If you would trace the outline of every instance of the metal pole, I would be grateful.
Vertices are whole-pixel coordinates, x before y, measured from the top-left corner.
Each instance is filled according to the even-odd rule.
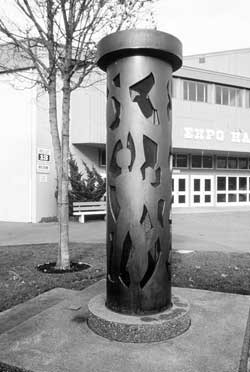
[[[179,40],[171,35],[162,32],[150,30],[128,30],[112,34],[101,40],[98,46],[98,66],[107,72],[107,270],[107,291],[106,306],[110,309],[121,313],[136,314],[155,313],[171,307],[171,202],[172,196],[171,181],[172,146],[171,142],[172,130],[171,113],[172,109],[171,96],[172,72],[180,67],[182,62],[182,46]]]

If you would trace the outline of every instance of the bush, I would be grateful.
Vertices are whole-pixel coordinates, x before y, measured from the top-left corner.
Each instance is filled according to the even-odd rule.
[[[98,201],[102,198],[106,191],[106,179],[102,178],[95,168],[96,167],[89,168],[85,162],[83,163],[85,170],[84,174],[80,172],[77,164],[75,160],[71,155],[69,163],[70,175],[69,179],[70,183],[69,198],[69,214],[73,216],[73,202],[82,201]]]

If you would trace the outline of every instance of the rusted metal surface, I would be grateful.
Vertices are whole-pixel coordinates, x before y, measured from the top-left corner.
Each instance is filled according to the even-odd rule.
[[[141,314],[158,312],[171,306],[171,164],[172,160],[171,127],[171,77],[173,69],[179,66],[180,58],[178,54],[173,64],[173,53],[170,61],[159,58],[159,51],[153,54],[159,32],[151,31],[150,47],[146,53],[144,40],[142,49],[138,43],[138,37],[135,37],[138,56],[134,52],[126,57],[123,50],[127,49],[124,37],[125,31],[111,36],[115,46],[119,45],[119,36],[122,41],[119,51],[113,49],[114,57],[109,44],[110,40],[106,38],[109,57],[105,59],[105,44],[101,41],[102,52],[100,54],[99,65],[107,71],[107,295],[106,304],[108,308],[121,313]],[[130,32],[129,47],[132,48],[132,37]],[[102,62],[112,61],[108,66]],[[149,34],[147,29],[147,38],[149,41]],[[167,57],[167,50],[163,51]],[[169,38],[167,33],[166,44]]]

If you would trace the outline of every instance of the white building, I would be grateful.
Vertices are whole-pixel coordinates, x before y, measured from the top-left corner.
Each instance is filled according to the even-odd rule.
[[[250,205],[250,130],[249,126],[250,112],[250,49],[243,50],[229,51],[192,56],[184,58],[184,67],[175,74],[174,83],[173,116],[173,135],[174,159],[173,182],[174,206],[196,207],[207,206],[222,206]]]
[[[174,74],[173,83],[173,185],[174,207],[233,206],[250,206],[250,49],[237,50],[184,57],[184,67]],[[18,85],[11,74],[0,74],[2,132],[0,151],[0,164],[3,176],[1,185],[0,202],[0,221],[38,222],[43,217],[56,215],[55,189],[56,185],[52,146],[49,130],[47,96],[39,91],[37,87],[30,89],[16,89],[14,85]],[[105,175],[105,144],[106,140],[105,121],[106,92],[105,83],[100,83],[87,89],[80,89],[73,93],[71,111],[71,150],[81,167],[81,160],[85,160],[91,167],[92,163],[101,174]]]
[[[1,137],[0,154],[0,165],[2,177],[0,197],[0,221],[12,221],[35,222],[39,221],[43,216],[51,216],[55,215],[56,204],[54,195],[56,186],[55,173],[52,156],[52,147],[49,127],[47,107],[47,98],[44,94],[40,95],[37,87],[30,89],[23,89],[23,83],[16,80],[13,74],[0,74],[1,110],[2,133]],[[29,74],[30,70],[22,73]]]

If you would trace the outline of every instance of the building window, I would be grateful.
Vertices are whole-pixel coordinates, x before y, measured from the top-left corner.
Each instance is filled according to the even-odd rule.
[[[227,168],[227,157],[221,156],[217,156],[216,159],[216,167],[220,169],[224,169]]]
[[[192,168],[201,168],[202,166],[202,156],[200,155],[192,155]]]
[[[217,190],[221,191],[225,191],[226,189],[226,177],[217,177]]]
[[[211,179],[205,179],[205,191],[208,191],[206,192],[211,191]]]
[[[194,203],[200,203],[200,195],[194,195],[193,199]]]
[[[246,90],[246,94],[245,98],[246,96],[245,106],[246,108],[250,108],[250,90]]]
[[[239,169],[248,169],[248,158],[239,158]]]
[[[227,105],[234,106],[243,107],[243,98],[242,100],[243,94],[243,90],[241,89],[231,87],[216,85],[216,104]]]
[[[217,203],[245,203],[250,201],[249,197],[250,181],[250,177],[232,176],[217,176],[217,188],[216,192],[217,196]]]
[[[186,154],[174,154],[173,157],[173,167],[178,168],[187,168],[188,166],[188,155]]]
[[[187,180],[183,179],[179,179],[178,182],[178,190],[181,191],[185,191],[186,190],[185,181]]]
[[[106,166],[106,150],[104,149],[99,149],[99,165],[102,167]]]
[[[201,64],[206,62],[206,58],[204,57],[199,57],[199,63]]]
[[[184,80],[184,100],[187,100],[201,102],[207,102],[207,84],[205,83],[188,80]]]
[[[200,179],[194,179],[194,191],[200,191]]]
[[[192,163],[191,161],[192,168],[204,168],[209,169],[213,168],[213,157],[209,155],[192,155]]]
[[[217,156],[216,159],[216,168],[223,169],[236,169],[245,170],[250,169],[250,158],[236,157],[230,156],[232,157],[221,156]]]
[[[234,190],[234,192],[237,188],[237,178],[235,177],[229,177],[228,180],[228,188],[230,191]]]
[[[229,193],[228,196],[228,202],[231,203],[237,202],[237,194],[233,194]]]
[[[247,190],[247,177],[239,177],[239,190]]]
[[[205,168],[213,168],[213,157],[211,156],[204,155],[202,161],[203,159],[203,162],[202,167]]]
[[[237,169],[237,157],[228,157],[228,168],[231,169]]]
[[[177,168],[187,168],[188,166],[188,156],[185,154],[177,154],[176,158],[176,162]]]
[[[226,194],[217,194],[217,201],[218,203],[225,202],[226,202]]]

